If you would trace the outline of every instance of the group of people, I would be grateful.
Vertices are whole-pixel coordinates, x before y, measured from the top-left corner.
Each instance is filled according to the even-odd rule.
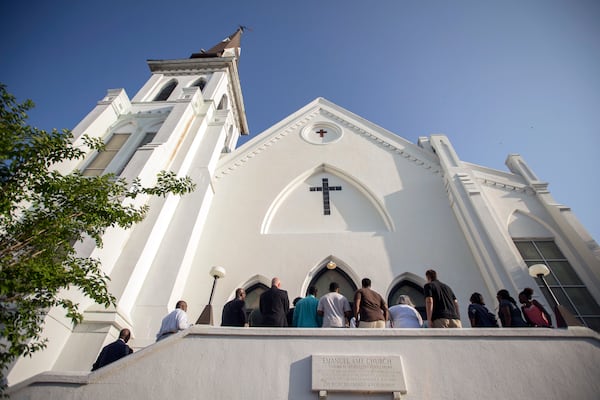
[[[275,276],[271,283],[271,287],[260,296],[259,307],[251,312],[249,317],[245,319],[245,295],[242,288],[236,291],[236,298],[224,306],[222,316],[222,326],[301,327],[316,327],[339,328],[347,327],[368,328],[385,328],[389,322],[390,327],[415,328],[424,326],[423,320],[408,295],[399,295],[398,304],[388,308],[387,304],[381,295],[371,288],[371,280],[365,277],[361,283],[362,287],[355,292],[352,303],[339,292],[339,284],[331,281],[328,293],[317,299],[317,288],[313,286],[309,287],[307,297],[294,299],[294,308],[289,308],[289,299],[287,291],[281,289],[281,280]],[[438,280],[436,271],[429,269],[426,273],[427,283],[424,289],[426,301],[427,327],[461,327],[458,303],[454,294],[450,288]]]
[[[385,322],[388,317],[388,309],[386,303],[381,296],[370,288],[372,282],[367,278],[363,279],[362,288],[357,291],[354,298],[354,307],[352,308],[347,298],[339,293],[339,285],[336,281],[330,283],[329,292],[317,299],[318,291],[315,286],[309,287],[307,297],[294,299],[294,308],[290,308],[288,293],[281,288],[281,280],[276,277],[271,280],[271,288],[262,293],[259,300],[259,307],[251,312],[249,317],[245,320],[245,295],[242,289],[237,289],[235,299],[225,304],[222,315],[222,326],[299,327],[321,327],[342,328],[352,324],[358,327],[385,327]]]
[[[236,292],[236,298],[224,305],[221,326],[285,327],[333,327],[384,328],[388,326],[395,328],[462,328],[458,301],[452,289],[438,279],[436,270],[428,269],[425,274],[427,282],[424,286],[425,308],[426,318],[425,322],[408,295],[399,295],[397,304],[388,308],[386,302],[380,294],[371,289],[371,279],[365,278],[361,281],[362,287],[354,293],[353,304],[339,292],[339,283],[331,282],[328,293],[318,298],[317,288],[313,286],[309,287],[307,297],[295,299],[291,309],[287,291],[281,289],[281,280],[276,277],[272,279],[271,287],[260,296],[259,307],[247,316],[245,305],[245,291],[239,287]],[[533,299],[533,290],[527,287],[519,295],[520,308],[505,288],[496,293],[499,304],[497,317],[486,308],[482,295],[476,292],[471,295],[468,315],[472,327],[499,327],[498,320],[503,327],[552,327],[551,316],[537,300]]]
[[[253,310],[248,316],[245,305],[246,291],[242,288],[237,288],[235,298],[224,305],[221,326],[248,327],[314,327],[337,328],[353,327],[360,328],[384,328],[388,325],[394,328],[462,328],[457,298],[449,286],[438,280],[436,271],[430,268],[425,274],[427,282],[424,286],[425,307],[427,321],[423,320],[408,295],[399,295],[398,304],[388,307],[382,296],[371,288],[371,280],[367,278],[362,279],[361,288],[355,292],[352,305],[339,291],[340,287],[337,282],[330,282],[328,293],[319,298],[316,286],[309,287],[307,297],[294,299],[294,307],[290,308],[288,293],[281,288],[281,280],[275,276],[272,280],[270,288],[261,294],[258,308]],[[498,318],[503,327],[552,327],[551,316],[537,300],[533,299],[533,289],[525,288],[519,295],[520,308],[505,288],[497,292],[497,298],[499,303]],[[188,321],[186,301],[180,300],[173,311],[163,318],[155,340],[159,341],[193,325]],[[104,347],[93,366],[95,370],[134,352],[127,344],[131,336],[130,329],[122,329],[116,341]],[[487,309],[482,295],[476,292],[471,295],[468,315],[472,327],[499,327],[496,316]]]
[[[533,289],[529,288],[525,288],[518,296],[521,307],[519,308],[516,301],[505,288],[497,292],[497,298],[499,303],[498,316],[502,327],[539,327],[552,328],[552,320],[550,315],[543,306],[537,300],[533,299]],[[497,327],[499,326],[495,316],[485,306],[483,296],[476,292],[471,295],[469,309],[469,317],[472,327]]]

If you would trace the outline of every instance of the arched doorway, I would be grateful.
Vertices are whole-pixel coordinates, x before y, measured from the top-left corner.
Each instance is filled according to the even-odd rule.
[[[388,299],[388,307],[398,304],[398,299],[400,295],[408,295],[421,315],[424,321],[427,319],[426,314],[425,304],[425,300],[423,292],[423,288],[419,285],[411,281],[407,280],[402,280],[396,284],[390,292]]]
[[[245,298],[246,306],[246,312],[249,319],[250,319],[250,316],[254,310],[259,310],[260,301],[260,297],[262,293],[269,289],[265,284],[258,282],[260,283],[255,283],[245,289],[246,293],[246,300]]]
[[[317,288],[319,297],[329,292],[329,286],[331,282],[336,282],[340,285],[339,293],[345,296],[349,302],[353,301],[355,291],[358,289],[354,282],[346,272],[342,268],[338,267],[334,269],[330,269],[323,267],[314,277],[308,286],[316,286]]]

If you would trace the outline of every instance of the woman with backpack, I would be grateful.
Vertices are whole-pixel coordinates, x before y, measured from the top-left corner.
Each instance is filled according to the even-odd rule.
[[[480,293],[476,292],[471,295],[470,300],[471,303],[468,308],[468,313],[471,324],[471,327],[498,327],[498,323],[495,316],[486,308],[484,302],[483,297]]]
[[[517,306],[516,300],[510,296],[509,292],[505,289],[501,289],[497,294],[497,298],[499,302],[499,308],[498,315],[503,327],[527,327],[527,324],[524,320],[522,316],[521,311]]]

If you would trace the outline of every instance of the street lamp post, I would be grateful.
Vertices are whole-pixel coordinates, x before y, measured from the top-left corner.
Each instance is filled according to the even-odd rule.
[[[195,324],[209,325],[213,325],[212,301],[216,285],[218,279],[225,277],[226,273],[225,268],[218,266],[213,266],[208,274],[214,278],[208,304],[205,307],[203,311]]]
[[[571,314],[567,308],[561,305],[549,286],[545,278],[550,272],[549,268],[544,264],[534,264],[529,267],[529,274],[530,276],[539,278],[543,283],[546,289],[550,294],[554,303],[554,311],[556,319],[557,328],[566,328],[569,326],[581,326],[581,323]]]

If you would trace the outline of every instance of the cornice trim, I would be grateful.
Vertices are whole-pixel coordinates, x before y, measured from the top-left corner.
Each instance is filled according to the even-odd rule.
[[[281,128],[280,132],[270,137],[268,135],[264,142],[258,144],[245,153],[239,155],[235,158],[226,162],[221,168],[217,169],[215,175],[215,179],[219,179],[234,172],[238,168],[245,164],[268,148],[272,146],[295,129],[305,125],[319,115],[325,116],[348,129],[353,131],[373,142],[380,147],[391,153],[398,155],[410,161],[434,174],[441,174],[441,166],[416,156],[411,152],[372,132],[339,116],[335,113],[327,109],[321,104],[317,104],[315,108],[307,112],[302,116]]]

